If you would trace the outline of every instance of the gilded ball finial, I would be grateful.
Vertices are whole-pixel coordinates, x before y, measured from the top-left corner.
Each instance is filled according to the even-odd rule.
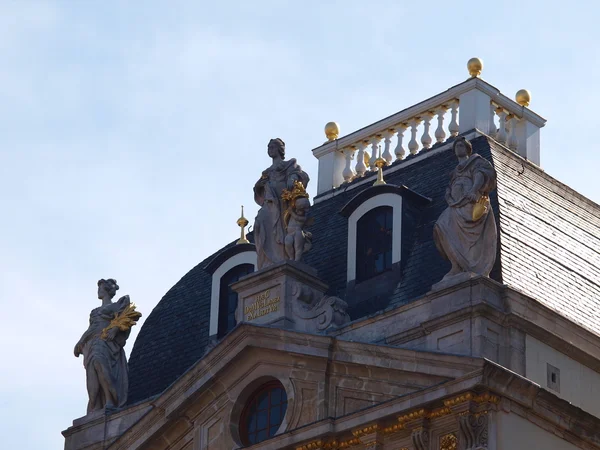
[[[515,99],[518,104],[522,106],[528,107],[530,103],[531,99],[531,94],[528,90],[524,89],[520,89],[515,95]]]
[[[471,77],[479,77],[483,68],[483,61],[479,58],[475,57],[468,60],[467,66],[469,73]]]
[[[240,239],[235,243],[238,244],[248,244],[249,242],[246,237],[245,232],[245,227],[249,224],[248,220],[244,217],[243,204],[241,207],[241,214],[240,218],[236,221],[237,225],[241,228],[240,235]]]
[[[332,141],[338,138],[339,134],[339,125],[335,122],[328,122],[325,126],[324,132],[325,131],[326,138],[330,141]]]

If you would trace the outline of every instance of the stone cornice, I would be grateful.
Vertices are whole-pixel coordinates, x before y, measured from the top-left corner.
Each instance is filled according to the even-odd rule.
[[[353,339],[369,327],[377,327],[376,323],[388,320],[400,320],[413,309],[423,308],[428,310],[430,319],[391,337],[383,334],[379,339],[374,335],[372,341],[380,341],[385,338],[388,343],[396,345],[427,334],[433,330],[457,321],[471,315],[483,315],[497,322],[511,325],[552,346],[577,361],[595,370],[600,372],[600,337],[576,324],[530,297],[506,285],[501,284],[489,278],[477,277],[436,292],[431,292],[419,299],[402,306],[353,322],[330,333],[343,339]],[[447,297],[462,290],[470,293],[459,302],[446,302]]]
[[[462,413],[469,410],[468,403],[475,405],[474,414],[485,414],[488,409],[498,409],[517,414],[558,435],[582,448],[600,448],[600,420],[543,389],[538,385],[490,361],[486,361],[484,368],[469,374],[459,379],[406,395],[336,419],[329,419],[317,422],[297,430],[279,435],[261,444],[255,445],[252,449],[276,448],[289,450],[298,448],[302,445],[308,445],[317,438],[327,442],[334,442],[338,445],[330,448],[345,448],[342,443],[352,444],[351,440],[361,433],[367,425],[371,428],[375,427],[385,434],[403,432],[422,425],[425,421]]]
[[[333,363],[337,362],[370,366],[393,370],[431,373],[435,368],[435,375],[449,379],[460,376],[470,370],[481,370],[483,359],[464,356],[448,355],[340,340],[334,337],[308,334],[281,329],[246,324],[242,324],[232,332],[201,360],[193,366],[172,385],[150,404],[154,407],[140,421],[124,433],[111,448],[116,449],[134,449],[142,445],[141,436],[148,436],[148,429],[154,434],[184,414],[186,407],[206,391],[212,391],[212,386],[219,372],[229,364],[244,357],[252,357],[253,351],[281,351],[324,360]],[[267,360],[259,364],[270,364]]]

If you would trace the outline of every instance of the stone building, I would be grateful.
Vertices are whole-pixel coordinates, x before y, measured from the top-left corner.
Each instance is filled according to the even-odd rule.
[[[339,449],[447,449],[600,449],[600,207],[541,170],[540,133],[546,121],[529,108],[529,93],[520,90],[514,101],[479,77],[477,61],[470,61],[471,77],[435,96],[345,136],[338,136],[335,123],[327,128],[329,140],[311,151],[319,163],[316,194],[310,210],[312,246],[300,262],[286,261],[259,268],[253,234],[231,243],[198,264],[167,292],[145,322],[130,353],[128,402],[124,408],[87,414],[64,431],[66,449],[133,449],[188,450],[250,448],[296,450]],[[466,272],[440,282],[452,267],[437,251],[433,226],[447,207],[448,176],[458,164],[452,146],[461,135],[496,170],[496,188],[489,193],[490,215],[497,231],[495,250],[490,276]]]

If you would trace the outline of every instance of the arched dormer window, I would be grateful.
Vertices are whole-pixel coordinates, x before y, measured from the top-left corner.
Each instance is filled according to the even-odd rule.
[[[362,192],[355,197],[342,208],[341,214],[348,217],[347,277],[347,282],[359,283],[391,269],[394,264],[400,262],[401,254],[402,206],[403,199],[402,194],[405,188],[391,185],[384,185],[370,188]]]
[[[257,258],[254,244],[240,244],[226,249],[216,256],[207,267],[207,271],[212,274],[211,301],[209,335],[217,335],[219,338],[223,336],[235,326],[235,313],[238,299],[237,293],[231,289],[230,285],[244,276],[256,270]]]
[[[253,272],[254,268],[254,264],[241,264],[234,267],[221,277],[220,281],[218,325],[217,334],[218,338],[222,337],[234,328],[236,324],[235,314],[238,303],[238,294],[231,288],[231,284],[237,281],[242,277]]]
[[[357,234],[356,239],[356,282],[360,282],[391,269],[392,267],[393,227],[393,207],[389,206],[379,206],[369,211],[365,214],[357,221],[356,230]]]

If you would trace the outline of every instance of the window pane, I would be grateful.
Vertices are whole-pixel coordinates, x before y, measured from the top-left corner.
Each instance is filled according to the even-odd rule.
[[[267,430],[262,430],[257,433],[257,437],[256,442],[261,442],[267,438]]]
[[[258,410],[266,410],[268,406],[268,392],[266,392],[262,394],[261,395],[258,399],[257,404],[258,402]]]
[[[221,278],[219,296],[218,337],[222,337],[228,332],[235,327],[236,323],[235,318],[235,312],[237,308],[238,300],[237,293],[231,289],[230,285],[238,280],[242,277],[254,271],[254,266],[251,264],[242,264],[235,267],[229,271]]]
[[[282,390],[279,388],[275,388],[271,393],[271,405],[279,405],[280,402],[281,404],[281,396]]]
[[[384,206],[373,209],[363,216],[357,223],[357,259],[356,263],[357,271],[357,281],[361,281],[369,278],[391,268],[391,254],[393,222],[393,208]]]
[[[248,419],[248,426],[247,424],[248,430],[249,432],[253,432],[256,431],[256,415],[250,415]]]
[[[287,409],[287,394],[279,382],[269,382],[261,388],[250,398],[246,407],[242,415],[241,426],[242,439],[246,445],[252,445],[275,435],[280,426]]]
[[[268,411],[264,410],[266,411],[259,411],[257,414],[257,430],[261,430],[266,429],[268,425],[267,421],[268,417]]]
[[[280,406],[272,407],[272,408],[270,412],[270,419],[269,421],[271,425],[279,425],[281,422]]]

